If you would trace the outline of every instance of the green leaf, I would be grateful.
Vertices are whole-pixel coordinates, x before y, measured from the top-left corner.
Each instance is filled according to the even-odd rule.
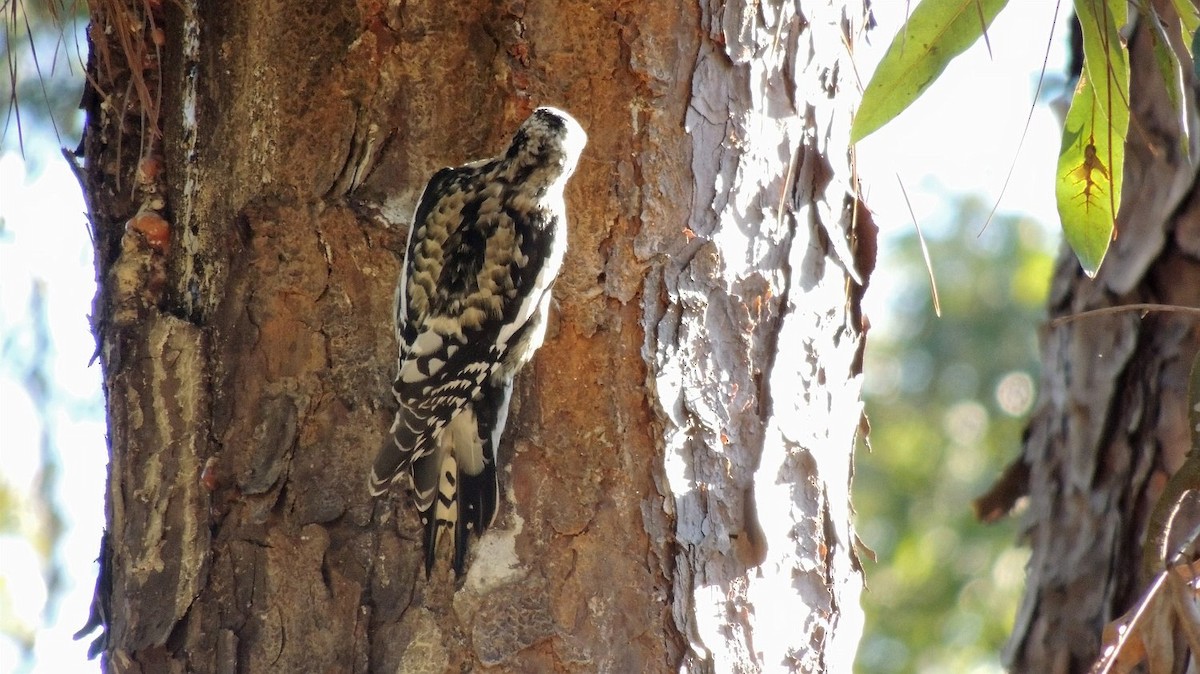
[[[1162,24],[1151,16],[1149,23],[1153,29],[1147,33],[1152,43],[1152,49],[1159,72],[1167,89],[1167,96],[1173,108],[1179,108],[1181,104],[1180,64],[1176,55],[1169,42],[1169,38]]]
[[[1193,55],[1193,61],[1194,73],[1197,79],[1200,79],[1200,61],[1195,58],[1196,52],[1200,51],[1200,29],[1194,30],[1194,32],[1190,47]]]
[[[857,142],[889,122],[920,96],[940,75],[951,60],[977,41],[1008,0],[922,0],[892,42],[864,91],[863,99],[851,127],[851,142]]]
[[[1193,65],[1196,76],[1200,79],[1200,61],[1195,60],[1196,54],[1200,49],[1200,7],[1192,0],[1174,0],[1175,9],[1180,18],[1180,26],[1184,45],[1193,59]]]
[[[1056,176],[1056,195],[1065,237],[1088,276],[1095,276],[1116,233],[1115,224],[1117,211],[1120,204],[1124,162],[1124,145],[1129,122],[1128,94],[1129,66],[1125,49],[1117,30],[1126,21],[1126,0],[1076,0],[1075,7],[1083,30],[1084,68],[1066,119]]]
[[[1184,156],[1189,155],[1188,129],[1190,118],[1187,101],[1182,95],[1184,72],[1175,51],[1170,43],[1170,36],[1161,21],[1155,15],[1146,18],[1152,29],[1147,34],[1152,43],[1152,50],[1158,70],[1165,88],[1167,98],[1184,130],[1179,139],[1180,148]]]
[[[1195,35],[1200,27],[1200,7],[1197,7],[1193,0],[1174,0],[1175,8],[1181,19],[1182,27],[1186,44],[1188,35]],[[1189,46],[1193,51],[1194,55],[1194,47]]]

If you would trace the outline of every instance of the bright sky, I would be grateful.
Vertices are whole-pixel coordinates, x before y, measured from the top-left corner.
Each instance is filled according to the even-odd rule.
[[[1070,2],[1065,4],[1056,23],[1054,41],[1047,58],[1047,45],[1057,3],[1046,0],[1012,0],[989,28],[991,56],[982,40],[950,64],[942,76],[904,113],[857,145],[858,167],[867,204],[876,215],[884,246],[881,262],[886,255],[888,241],[911,230],[914,224],[898,183],[902,182],[918,222],[927,236],[938,227],[965,226],[979,232],[985,222],[957,223],[955,196],[974,195],[991,206],[1004,193],[997,214],[1020,214],[1032,217],[1057,236],[1058,218],[1054,198],[1054,171],[1061,139],[1061,125],[1045,102],[1065,94],[1066,42]],[[855,51],[863,77],[867,78],[905,18],[906,0],[884,0],[873,3],[879,26],[871,35],[872,46]],[[889,265],[879,264],[864,302],[874,329],[888,330],[888,307],[893,299],[888,290],[902,287],[891,280]],[[1039,98],[1044,102],[1033,107],[1034,90],[1045,58],[1047,75]],[[1032,107],[1033,115],[1023,143],[1021,136]],[[1013,173],[1006,191],[1003,185],[1011,167]]]
[[[91,247],[78,188],[64,162],[51,157],[32,181],[14,147],[4,146],[0,160],[0,481],[28,491],[40,472],[42,433],[47,432],[59,458],[54,476],[57,506],[64,519],[64,537],[54,552],[66,571],[60,602],[46,607],[48,569],[43,569],[37,550],[23,537],[0,537],[0,584],[14,604],[0,607],[0,621],[14,620],[38,627],[33,663],[22,661],[19,645],[0,635],[0,672],[63,672],[96,671],[84,658],[88,642],[74,642],[69,636],[85,622],[96,570],[95,560],[103,518],[105,431],[97,365],[87,366],[95,346],[87,321],[94,290]],[[921,226],[947,221],[954,213],[953,196],[972,194],[994,203],[1014,160],[1045,51],[1055,3],[1044,0],[1013,0],[990,29],[991,58],[981,42],[949,67],[944,76],[908,112],[858,145],[859,171],[886,242],[913,225],[896,180],[899,174]],[[1061,131],[1045,105],[1037,106],[1000,212],[1030,214],[1048,227],[1056,227],[1052,175]],[[25,383],[36,350],[29,322],[31,295],[37,285],[45,290],[48,331],[53,338],[46,373],[49,384],[48,418],[40,415]],[[907,1],[877,0],[874,8],[880,27],[872,34],[873,45],[856,51],[860,73],[866,78],[901,23]],[[886,328],[888,297],[888,266],[881,263],[866,301],[874,325]],[[1053,95],[1061,94],[1066,20],[1064,9],[1047,66]],[[54,140],[31,143],[27,134],[27,150],[57,152]],[[39,513],[23,513],[21,527],[31,528]],[[982,222],[965,225],[978,229]]]
[[[93,589],[99,536],[104,524],[103,493],[107,454],[99,366],[87,367],[95,347],[87,321],[95,286],[91,247],[83,215],[84,205],[76,183],[64,161],[46,161],[39,177],[30,183],[19,154],[7,151],[0,156],[0,409],[0,480],[19,492],[25,504],[38,503],[33,484],[43,474],[43,432],[53,447],[55,508],[63,518],[64,533],[53,553],[65,570],[58,601],[46,606],[48,569],[42,567],[42,558],[28,536],[0,536],[0,581],[14,605],[0,607],[5,619],[39,627],[34,648],[35,668],[21,661],[21,649],[8,638],[0,635],[0,672],[50,671],[61,672],[95,671],[96,666],[85,666],[87,643],[73,641],[70,634],[84,625]],[[26,385],[37,348],[30,322],[31,297],[38,286],[44,291],[47,332],[53,337],[44,371],[48,387],[45,417],[40,412]],[[23,510],[18,525],[23,534],[37,529],[45,511]]]
[[[1030,112],[1037,75],[1046,54],[1050,23],[1055,13],[1054,3],[1043,0],[1011,1],[988,31],[993,53],[990,57],[982,40],[950,65],[941,79],[895,121],[858,144],[860,172],[876,186],[868,192],[868,204],[879,213],[906,212],[899,190],[887,188],[896,184],[896,173],[903,179],[918,219],[925,220],[944,207],[946,192],[958,194],[975,193],[993,202],[1000,192]],[[1031,214],[1047,222],[1055,219],[1053,172],[1061,137],[1060,126],[1045,105],[1037,106],[1001,210]],[[873,33],[868,58],[879,59],[904,15],[904,2],[895,1],[874,4],[881,27]],[[1049,52],[1043,93],[1061,93],[1066,56],[1066,17],[1059,17],[1054,44]]]

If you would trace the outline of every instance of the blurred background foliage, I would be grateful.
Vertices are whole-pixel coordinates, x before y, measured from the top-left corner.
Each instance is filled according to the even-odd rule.
[[[1051,234],[1029,218],[996,217],[980,235],[990,205],[967,199],[950,209],[952,222],[923,223],[940,297],[942,318],[935,316],[926,268],[915,232],[895,238],[879,264],[883,277],[874,279],[872,290],[883,281],[889,313],[868,336],[864,398],[871,425],[869,444],[858,451],[853,495],[860,536],[878,559],[865,565],[868,590],[863,596],[868,621],[856,669],[863,674],[903,672],[952,673],[1001,671],[999,655],[1014,620],[1028,552],[1016,546],[1017,520],[987,526],[976,522],[971,506],[1019,450],[1024,420],[1034,401],[1037,378],[1037,326],[1041,320],[1053,262]]]
[[[4,121],[0,133],[4,152],[10,151],[14,144],[32,170],[37,171],[43,161],[56,159],[56,152],[44,152],[48,148],[66,147],[74,149],[80,138],[83,118],[79,111],[87,52],[84,28],[87,24],[87,4],[81,0],[0,0],[0,56],[5,64],[0,70],[0,90],[4,95]],[[35,146],[26,151],[25,144],[28,139],[35,140]]]
[[[94,289],[87,231],[78,187],[61,155],[61,148],[76,148],[84,119],[78,108],[84,80],[86,5],[76,0],[0,0],[0,104],[4,112],[0,130],[0,410],[0,606],[0,672],[48,671],[36,663],[38,650],[59,649],[86,617],[73,606],[59,619],[65,596],[77,591],[81,597],[91,589],[99,532],[95,520],[82,524],[71,509],[82,508],[102,516],[103,456],[103,411],[97,368],[86,368],[93,349],[86,314]],[[33,187],[42,174],[63,176],[54,187]],[[88,454],[72,465],[72,447]]]

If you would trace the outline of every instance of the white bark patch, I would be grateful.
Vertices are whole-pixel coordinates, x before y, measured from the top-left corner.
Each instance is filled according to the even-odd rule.
[[[200,490],[201,454],[206,448],[205,424],[208,407],[201,333],[197,327],[175,318],[159,316],[149,321],[141,354],[126,354],[139,359],[147,380],[149,395],[135,395],[136,387],[121,379],[110,390],[110,396],[122,396],[133,412],[128,438],[113,437],[114,443],[123,442],[126,450],[116,455],[128,461],[113,464],[113,535],[127,539],[122,549],[139,551],[136,558],[114,560],[116,581],[126,586],[121,594],[132,599],[128,612],[130,640],[137,647],[163,644],[201,589],[208,550],[207,495]],[[165,604],[161,598],[164,594],[173,598]]]
[[[193,222],[193,208],[200,184],[195,161],[198,137],[197,110],[200,52],[200,25],[195,14],[194,7],[186,3],[181,3],[184,13],[182,56],[184,61],[193,65],[193,76],[185,78],[181,98],[181,112],[183,117],[181,125],[184,141],[184,151],[188,161],[184,162],[183,189],[180,196],[179,224],[188,225]],[[177,235],[184,251],[195,251],[198,241],[189,226],[178,227]],[[185,277],[192,277],[194,261],[192,254],[183,256]]]
[[[692,82],[692,97],[685,123],[693,141],[694,196],[688,241],[678,245],[646,293],[650,378],[664,428],[664,467],[676,517],[675,619],[693,651],[682,667],[720,671],[850,671],[863,623],[857,600],[863,583],[854,550],[849,491],[855,437],[862,411],[858,362],[862,339],[853,296],[846,295],[852,279],[861,279],[850,244],[852,182],[848,154],[848,127],[858,96],[845,40],[857,38],[866,14],[861,2],[821,4],[727,3],[721,15],[702,15],[702,25],[713,38],[701,43]]]
[[[511,522],[503,529],[493,527],[485,532],[478,540],[469,567],[465,585],[468,590],[480,596],[484,595],[506,584],[514,582],[523,575],[525,571],[516,552],[516,541],[524,526],[524,520],[516,513],[515,509],[509,509]],[[510,488],[505,502],[514,503],[513,495]]]

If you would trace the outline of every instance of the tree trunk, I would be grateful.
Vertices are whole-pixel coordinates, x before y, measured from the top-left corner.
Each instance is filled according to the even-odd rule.
[[[874,261],[874,226],[854,202],[846,139],[858,88],[848,52],[866,21],[862,2],[763,4],[500,2],[482,8],[431,3],[317,2],[168,3],[108,0],[94,2],[85,173],[101,283],[94,317],[108,400],[111,451],[106,565],[97,593],[110,671],[457,671],[488,666],[504,671],[849,671],[861,624],[849,491],[863,341],[858,302]],[[409,218],[426,180],[437,168],[493,155],[534,106],[561,106],[582,121],[591,141],[567,193],[571,239],[546,344],[522,376],[500,456],[503,503],[495,526],[473,544],[466,581],[457,584],[444,559],[427,582],[422,573],[419,525],[406,493],[374,502],[365,490],[370,463],[389,425],[396,348],[390,308]]]
[[[1025,488],[1030,498],[1024,533],[1032,548],[1026,589],[1006,657],[1015,672],[1087,672],[1100,653],[1102,628],[1132,607],[1146,589],[1141,567],[1143,546],[1155,533],[1146,524],[1169,476],[1179,468],[1190,446],[1187,379],[1200,342],[1196,319],[1183,314],[1125,311],[1050,323],[1042,334],[1043,368],[1040,399],[1028,428],[1023,456],[1010,472],[1028,483],[1010,491],[1010,499]],[[1049,298],[1049,317],[1055,319],[1091,310],[1144,302],[1200,308],[1200,195],[1196,180],[1197,147],[1195,89],[1190,62],[1185,64],[1187,111],[1192,131],[1188,148],[1151,51],[1148,21],[1142,19],[1131,40],[1132,119],[1126,157],[1124,197],[1118,220],[1118,235],[1096,279],[1085,278],[1069,251],[1061,255]],[[1174,527],[1185,532],[1195,524],[1180,521]],[[1186,657],[1168,671],[1185,671]]]

